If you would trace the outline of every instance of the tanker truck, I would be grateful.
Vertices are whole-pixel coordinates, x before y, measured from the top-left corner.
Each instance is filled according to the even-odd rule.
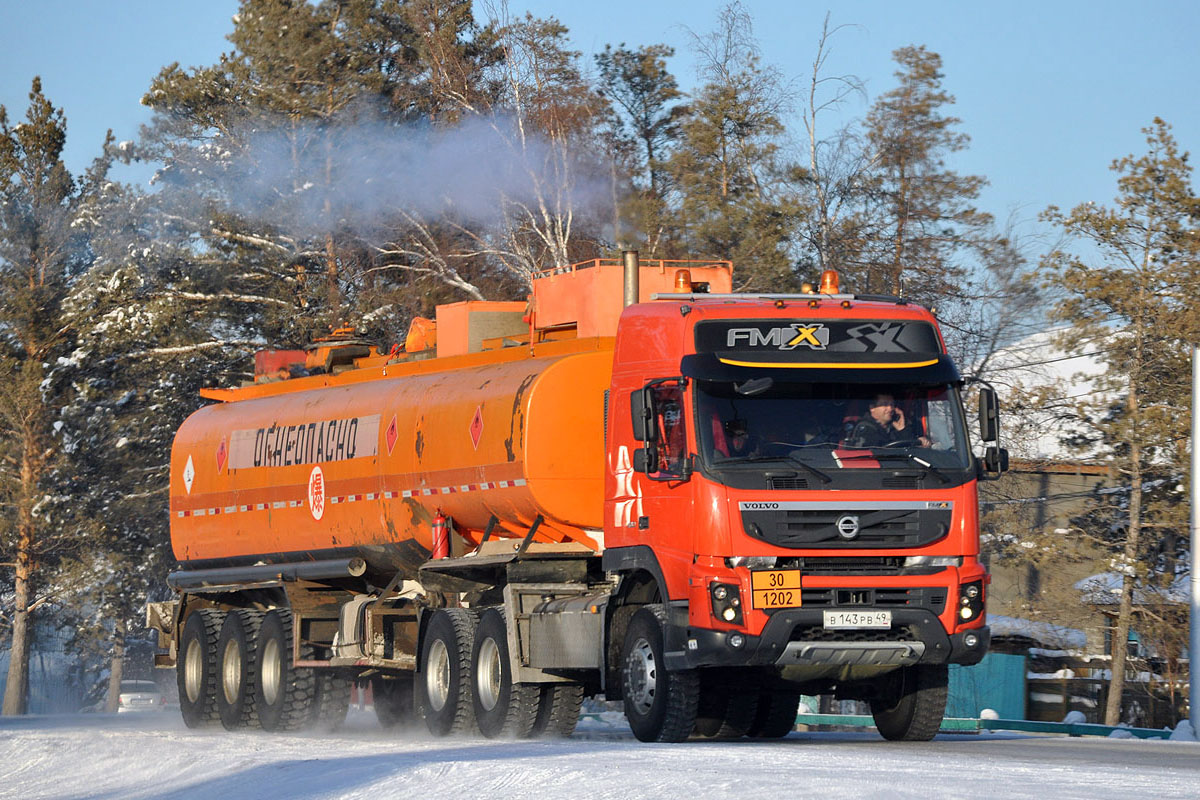
[[[978,446],[972,447],[961,396],[964,385],[930,310],[901,298],[844,293],[832,269],[797,294],[735,294],[729,262],[643,262],[630,252],[621,259],[586,262],[538,274],[528,302],[466,302],[437,306],[435,320],[415,319],[405,344],[384,352],[346,328],[304,349],[260,352],[253,383],[201,392],[211,401],[183,422],[174,439],[169,481],[174,600],[148,604],[148,622],[159,634],[158,666],[175,667],[185,724],[284,730],[336,723],[345,716],[352,685],[369,686],[381,724],[422,723],[435,735],[478,732],[489,738],[572,734],[585,697],[620,702],[638,740],[673,742],[695,737],[782,737],[793,729],[801,693],[865,700],[886,739],[929,740],[939,729],[946,705],[948,664],[977,664],[990,644],[984,611],[989,577],[979,558],[977,483],[1006,469],[994,391],[980,388]]]

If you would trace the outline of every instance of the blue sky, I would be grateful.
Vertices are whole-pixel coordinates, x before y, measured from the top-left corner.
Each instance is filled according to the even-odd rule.
[[[960,172],[985,175],[991,182],[979,205],[1001,219],[1015,215],[1027,237],[1042,229],[1032,221],[1051,202],[1067,208],[1082,201],[1110,202],[1116,187],[1108,165],[1116,157],[1145,151],[1141,130],[1157,115],[1171,123],[1183,150],[1200,148],[1200,109],[1195,92],[1200,36],[1200,3],[1148,0],[1135,4],[1108,0],[1035,2],[1016,0],[988,3],[861,0],[857,2],[747,0],[765,63],[776,66],[799,94],[803,92],[826,11],[833,25],[846,25],[832,40],[825,75],[854,74],[867,85],[868,98],[842,107],[844,119],[860,118],[870,100],[894,85],[892,50],[919,43],[943,56],[946,89],[957,98],[952,110],[973,142],[953,163]],[[132,139],[150,115],[138,102],[154,76],[166,64],[210,65],[227,49],[236,0],[39,0],[0,0],[0,98],[12,122],[24,116],[31,77],[41,74],[45,92],[68,116],[67,166],[78,173],[96,156],[106,128],[112,127],[118,139]],[[509,1],[510,12],[557,16],[571,31],[573,43],[589,57],[609,43],[633,46],[665,42],[678,50],[672,67],[685,89],[694,84],[694,60],[690,57],[688,29],[702,34],[713,28],[723,3],[709,0],[608,0],[604,2]]]

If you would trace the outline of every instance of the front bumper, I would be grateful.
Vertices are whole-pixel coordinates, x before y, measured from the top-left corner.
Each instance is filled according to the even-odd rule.
[[[718,631],[687,626],[686,608],[675,609],[665,654],[668,668],[674,670],[719,666],[866,666],[881,667],[949,663],[967,665],[979,663],[990,645],[990,631],[986,626],[948,635],[937,616],[925,609],[896,609],[892,611],[892,627],[888,630],[824,630],[822,609],[791,609],[774,612],[760,636],[752,636],[736,631]]]

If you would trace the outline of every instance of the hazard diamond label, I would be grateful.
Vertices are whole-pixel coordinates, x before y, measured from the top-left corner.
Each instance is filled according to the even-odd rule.
[[[182,475],[186,491],[189,495],[195,478],[195,472],[192,457],[189,454]]]
[[[398,425],[397,418],[394,414],[390,422],[385,431],[385,441],[388,454],[391,455],[398,438]]]
[[[473,446],[477,450],[481,439],[483,427],[483,419],[481,406],[477,406],[477,408],[471,422],[469,430]]]
[[[222,471],[226,463],[228,454],[226,440],[222,438],[216,454],[217,470],[219,474]]]

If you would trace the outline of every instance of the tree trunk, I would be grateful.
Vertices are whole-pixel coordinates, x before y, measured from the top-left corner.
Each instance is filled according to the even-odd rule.
[[[12,643],[2,709],[0,713],[6,716],[26,714],[28,709],[29,670],[30,647],[32,626],[31,613],[29,607],[32,594],[32,579],[33,567],[31,555],[32,537],[30,528],[23,526],[19,537],[15,577],[15,598],[13,618]]]
[[[33,598],[35,531],[34,502],[43,464],[41,441],[38,435],[37,412],[27,416],[22,437],[22,457],[17,512],[17,541],[14,592],[13,635],[4,698],[0,713],[4,715],[24,715],[28,712],[29,664],[33,628],[31,603]]]
[[[109,712],[116,712],[119,707],[119,696],[121,692],[121,685],[123,678],[123,663],[125,651],[125,625],[123,620],[118,619],[115,627],[109,685],[107,694],[105,710]]]
[[[1117,618],[1112,637],[1113,646],[1110,681],[1105,713],[1105,724],[1114,726],[1120,723],[1122,697],[1124,688],[1128,638],[1132,625],[1132,598],[1137,576],[1130,573],[1138,562],[1142,484],[1140,464],[1140,448],[1136,443],[1131,446],[1131,474],[1129,516],[1129,525],[1121,567],[1123,580]],[[1136,404],[1136,396],[1131,392],[1131,403]]]

